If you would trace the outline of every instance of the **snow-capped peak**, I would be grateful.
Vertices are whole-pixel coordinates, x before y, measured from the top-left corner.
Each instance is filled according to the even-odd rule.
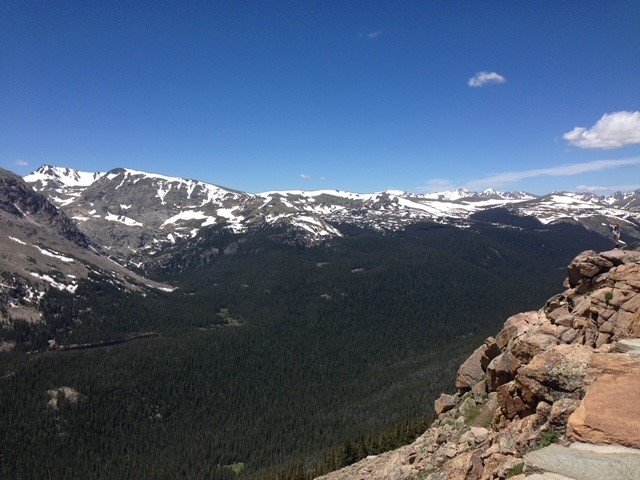
[[[70,187],[77,187],[88,186],[104,175],[104,172],[88,172],[62,167],[57,167],[49,165],[43,165],[30,174],[24,177],[25,181],[29,183],[55,181]]]
[[[454,201],[473,196],[474,192],[462,188],[458,188],[460,189],[430,193],[422,195],[423,198],[433,200],[439,200]]]

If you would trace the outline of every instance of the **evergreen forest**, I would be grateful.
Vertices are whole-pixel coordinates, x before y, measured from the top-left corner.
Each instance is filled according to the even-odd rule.
[[[173,292],[126,293],[116,285],[94,277],[81,282],[75,295],[52,290],[42,299],[43,324],[16,323],[16,329],[2,331],[1,337],[19,342],[15,352],[0,354],[0,479],[304,479],[411,441],[428,426],[434,400],[442,392],[452,392],[456,370],[463,360],[514,313],[542,307],[546,299],[561,289],[567,263],[581,250],[606,248],[609,241],[578,226],[563,224],[547,227],[537,224],[500,227],[478,221],[466,229],[423,223],[393,234],[353,229],[344,237],[309,247],[288,239],[285,232],[270,229],[238,236],[221,229],[202,233],[190,247],[178,246],[168,253],[170,261],[148,273],[178,288]],[[46,348],[50,338],[63,346],[93,343],[95,348]],[[79,396],[70,399],[56,389],[70,386]]]

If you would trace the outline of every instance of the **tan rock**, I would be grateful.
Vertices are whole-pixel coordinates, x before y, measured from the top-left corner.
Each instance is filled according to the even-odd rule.
[[[492,360],[487,369],[487,386],[489,391],[496,391],[498,387],[512,380],[520,364],[519,360],[508,350]]]
[[[522,418],[531,414],[535,410],[531,406],[525,403],[516,390],[514,382],[510,382],[500,386],[497,391],[499,404],[502,412],[508,419],[512,419],[516,417]]]
[[[640,262],[640,252],[623,250],[617,249],[603,252],[599,254],[604,258],[616,265]]]
[[[600,256],[594,251],[590,250],[581,253],[572,261],[568,267],[568,278],[570,287],[575,287],[583,280],[589,280],[604,271],[608,270],[614,266],[612,262]]]
[[[613,307],[615,309],[619,308],[622,305],[632,299],[635,294],[634,292],[615,288],[601,288],[601,289],[594,291],[591,297],[593,301],[599,302],[599,309],[605,309]]]
[[[502,353],[496,342],[495,338],[490,337],[485,340],[486,349],[482,358],[481,359],[481,368],[486,371],[489,364],[493,359]]]
[[[590,347],[596,347],[596,341],[598,334],[597,330],[594,327],[586,329],[582,332],[583,340],[579,341],[577,340],[573,343],[580,343]]]
[[[568,435],[575,440],[591,443],[616,444],[634,448],[640,448],[640,416],[637,402],[640,397],[640,375],[603,375],[598,378],[589,389],[581,404],[569,418],[568,423]]]
[[[550,323],[546,323],[538,327],[538,332],[542,334],[545,334],[555,336],[559,327],[557,325]]]
[[[579,330],[587,326],[589,319],[585,317],[578,316],[574,316],[573,321],[573,328],[577,330]]]
[[[568,315],[560,318],[554,323],[558,326],[565,327],[572,327],[573,325],[574,314],[570,314]]]
[[[482,466],[478,454],[474,452],[466,452],[459,455],[445,463],[442,468],[441,476],[425,477],[427,478],[453,480],[475,480],[479,479],[482,472]]]
[[[487,345],[483,345],[475,350],[466,361],[462,364],[458,370],[455,384],[457,389],[463,392],[469,391],[475,384],[484,379],[485,375],[481,365],[481,360],[487,349]]]
[[[592,303],[590,297],[582,297],[582,299],[577,303],[575,307],[571,313],[577,316],[587,316],[590,312]]]
[[[628,330],[629,337],[635,338],[640,337],[640,310],[635,313],[629,325]]]
[[[516,358],[523,364],[527,363],[536,355],[541,352],[558,343],[557,339],[552,335],[541,333],[537,333],[532,335],[526,335],[515,339],[511,348],[511,351]]]
[[[579,400],[567,398],[563,398],[553,403],[548,418],[549,424],[556,430],[563,431],[566,427],[567,422],[569,417],[580,404]]]
[[[520,313],[509,318],[505,323],[503,328],[496,338],[496,342],[501,351],[504,351],[510,341],[526,332],[533,326],[541,325],[545,319],[544,314],[536,311]]]
[[[439,398],[435,400],[434,405],[434,410],[437,415],[439,415],[452,409],[455,407],[459,399],[458,395],[450,395],[442,393]]]
[[[528,364],[521,369],[518,376],[518,382],[539,398],[552,403],[558,399],[557,393],[572,394],[581,388],[583,379],[587,372],[587,368],[593,354],[593,349],[579,345],[569,345],[563,344],[554,347],[538,355]]]
[[[486,383],[483,378],[483,380],[478,382],[477,384],[472,387],[471,392],[476,403],[480,403],[486,395],[488,393],[486,387]]]
[[[595,348],[600,349],[601,346],[605,344],[610,342],[612,336],[606,333],[599,333],[596,340],[595,344]]]
[[[625,310],[629,312],[637,312],[640,308],[640,294],[630,294],[625,302],[621,304],[620,308]]]
[[[637,315],[637,312],[633,313],[628,312],[624,310],[620,310],[612,316],[610,320],[614,325],[614,334],[616,338],[623,338],[629,335],[630,328]]]
[[[560,318],[569,314],[570,313],[567,305],[565,304],[547,312],[546,315],[549,320],[554,323]]]
[[[603,333],[612,334],[614,330],[614,326],[613,322],[609,321],[606,321],[601,324],[599,328],[599,332]]]
[[[568,329],[561,335],[560,340],[565,343],[570,343],[574,341],[577,337],[579,335],[579,331],[574,329]]]
[[[623,282],[629,285],[633,286],[638,285],[639,278],[640,272],[640,265],[637,263],[629,263],[618,267],[610,272],[609,279],[614,282]]]
[[[552,403],[562,398],[572,398],[579,399],[583,397],[586,390],[598,376],[608,373],[613,374],[640,374],[640,358],[629,354],[607,353],[596,352],[592,348],[581,345],[567,345],[563,344],[554,347],[536,356],[531,362],[520,369],[516,381],[520,388],[528,390],[538,398]]]

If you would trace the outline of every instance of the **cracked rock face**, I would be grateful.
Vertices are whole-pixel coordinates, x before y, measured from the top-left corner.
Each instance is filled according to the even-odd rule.
[[[637,400],[640,396],[640,252],[615,251],[599,253],[592,251],[582,252],[568,267],[567,290],[551,298],[540,311],[522,313],[509,318],[495,338],[489,338],[460,367],[456,381],[456,395],[443,394],[436,402],[436,419],[428,430],[412,444],[365,460],[323,477],[327,479],[439,479],[484,480],[525,477],[515,475],[527,468],[524,455],[551,442],[571,443],[578,441],[640,448],[640,416],[637,412]]]

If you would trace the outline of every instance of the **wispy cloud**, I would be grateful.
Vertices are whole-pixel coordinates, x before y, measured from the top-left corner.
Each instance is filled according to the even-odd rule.
[[[630,111],[620,111],[603,115],[595,125],[589,129],[577,126],[572,130],[564,134],[563,138],[573,145],[585,149],[612,149],[624,147],[625,145],[640,144],[640,111],[628,112]]]
[[[304,174],[300,174],[299,177],[304,180],[309,180],[313,177],[312,176],[302,173]]]
[[[503,84],[507,81],[505,77],[495,72],[490,72],[482,71],[477,73],[472,77],[468,81],[468,86],[476,88],[499,84]]]
[[[487,177],[471,181],[466,183],[465,187],[472,189],[480,189],[490,187],[496,187],[520,181],[525,179],[546,176],[569,176],[619,168],[640,165],[640,157],[633,157],[633,158],[614,160],[600,160],[559,166],[555,167],[498,173]]]
[[[447,179],[439,178],[433,178],[428,180],[427,180],[425,184],[421,186],[416,189],[419,193],[430,193],[451,190],[456,189],[452,181]]]
[[[600,193],[605,192],[611,190],[611,188],[610,187],[591,185],[593,186],[581,185],[577,185],[579,186],[575,187],[576,191],[579,192],[596,193]]]
[[[364,33],[360,33],[357,35],[361,38],[371,39],[372,40],[378,38],[382,33],[382,31],[370,31],[372,32]]]
[[[634,191],[640,189],[640,184],[628,184],[624,185],[600,186],[594,186],[580,185],[576,187],[576,191],[581,192],[586,192],[600,194],[619,192],[629,192]]]
[[[24,167],[28,166],[28,162],[24,160],[18,159],[19,160],[15,160],[14,164],[17,166]]]

